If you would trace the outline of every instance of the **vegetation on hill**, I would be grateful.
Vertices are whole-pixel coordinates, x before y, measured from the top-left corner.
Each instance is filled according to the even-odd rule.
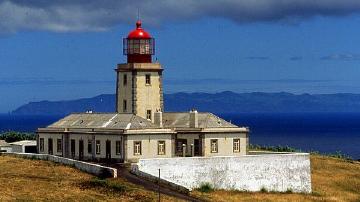
[[[12,131],[8,131],[6,132],[0,133],[0,140],[4,140],[9,143],[24,140],[35,140],[36,138],[35,134],[33,133],[18,132]]]
[[[34,160],[18,158],[0,155],[0,201],[157,201],[157,193],[148,191],[141,187],[130,183],[121,178],[111,179],[113,178],[104,179],[100,179],[88,174],[82,172],[74,168],[46,161]],[[162,201],[176,201],[176,199],[162,195],[161,198]]]

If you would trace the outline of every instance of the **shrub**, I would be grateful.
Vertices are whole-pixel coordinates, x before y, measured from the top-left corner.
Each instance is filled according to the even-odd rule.
[[[260,192],[267,193],[269,191],[264,187],[263,186],[260,190]]]
[[[205,192],[206,193],[211,192],[215,189],[213,187],[210,183],[206,182],[207,183],[202,183],[199,188],[198,190],[201,192]]]
[[[9,143],[24,140],[35,140],[36,138],[35,134],[33,133],[16,132],[14,131],[8,131],[0,134],[0,140],[4,140]]]

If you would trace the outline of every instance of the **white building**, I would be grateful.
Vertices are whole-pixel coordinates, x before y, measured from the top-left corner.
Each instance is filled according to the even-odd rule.
[[[9,143],[11,145],[12,151],[12,152],[19,153],[37,153],[37,144],[36,140],[22,140],[24,141],[20,141]]]

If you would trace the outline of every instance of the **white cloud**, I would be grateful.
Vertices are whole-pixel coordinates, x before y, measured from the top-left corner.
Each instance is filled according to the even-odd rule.
[[[15,32],[23,30],[43,30],[59,32],[94,31],[99,31],[106,30],[116,25],[133,22],[136,18],[138,9],[140,10],[142,19],[150,25],[159,25],[165,22],[194,20],[205,17],[224,18],[239,23],[271,21],[278,21],[297,22],[301,20],[320,15],[325,16],[341,16],[350,14],[360,12],[360,0],[220,0],[158,0],[154,1],[144,0],[0,0],[0,32]]]

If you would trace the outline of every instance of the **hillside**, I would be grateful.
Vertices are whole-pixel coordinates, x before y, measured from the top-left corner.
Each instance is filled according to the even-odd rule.
[[[203,111],[207,111],[220,114],[232,112],[232,113],[251,112],[282,112],[286,113],[293,112],[360,112],[360,94],[303,94],[299,95],[288,93],[263,93],[259,92],[249,93],[236,93],[228,91],[219,93],[177,93],[164,95],[166,111],[187,111],[193,108]],[[96,112],[113,112],[115,109],[115,96],[110,94],[96,96],[96,97],[64,101],[49,101],[31,102],[16,109],[11,113],[18,115],[65,115],[74,112],[84,112],[88,110],[92,110]]]
[[[56,200],[73,201],[154,201],[158,199],[156,193],[147,191],[143,188],[130,183],[121,178],[114,179],[100,180],[88,174],[81,172],[76,169],[46,161],[30,160],[5,156],[0,156],[0,181],[5,183],[0,183],[0,201],[28,200],[41,201],[45,200],[52,201]],[[316,155],[311,155],[311,161],[312,183],[313,194],[278,193],[226,191],[219,190],[206,193],[195,191],[190,193],[205,200],[216,201],[300,201],[360,201],[360,163],[348,161],[341,159]],[[176,201],[176,199],[166,196],[162,196],[162,201]]]
[[[101,180],[89,174],[84,173],[74,168],[57,164],[51,162],[35,160],[30,160],[0,155],[0,201],[157,201],[157,193],[145,190],[143,187],[132,184],[121,178]],[[175,201],[177,199],[162,195],[162,201]]]

